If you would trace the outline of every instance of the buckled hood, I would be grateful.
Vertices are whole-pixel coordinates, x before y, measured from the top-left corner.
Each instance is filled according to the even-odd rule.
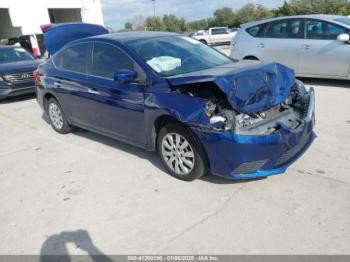
[[[226,94],[228,101],[234,109],[242,113],[255,113],[267,110],[286,100],[290,94],[291,90],[295,83],[295,78],[293,70],[277,63],[240,62],[233,64],[220,66],[213,68],[185,74],[169,77],[168,80],[171,85],[175,86],[199,83],[208,82],[214,82],[222,92]]]

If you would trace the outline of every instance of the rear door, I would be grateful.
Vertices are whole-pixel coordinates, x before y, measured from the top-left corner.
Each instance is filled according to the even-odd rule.
[[[350,45],[346,43],[337,40],[337,36],[343,33],[349,33],[349,30],[336,24],[324,21],[313,19],[307,19],[305,26],[305,39],[302,46],[302,60],[300,64],[300,73],[304,75],[312,75],[317,76],[317,75],[337,77],[337,76],[342,77],[346,76],[349,71],[350,63]]]
[[[85,98],[90,95],[90,91],[87,85],[87,74],[89,70],[89,64],[92,44],[88,43],[80,43],[68,47],[59,52],[53,58],[53,62],[57,70],[48,77],[48,81],[55,91],[55,93],[70,123],[86,126],[89,126],[91,122],[91,116],[88,110],[87,102]]]
[[[267,24],[265,28],[264,38],[257,38],[257,45],[259,57],[262,60],[277,62],[285,65],[293,69],[297,72],[299,71],[301,51],[301,46],[303,42],[303,19],[284,19],[282,20],[274,21]]]
[[[144,111],[144,99],[145,77],[143,71],[138,67],[134,61],[119,48],[111,44],[99,42],[93,44],[91,71],[87,79],[87,88],[93,91],[87,98],[88,108],[93,125],[93,129],[137,145],[144,145],[146,140],[145,134]],[[118,70],[127,69],[136,71],[138,75],[138,79],[131,83],[117,83],[114,79],[114,75]]]

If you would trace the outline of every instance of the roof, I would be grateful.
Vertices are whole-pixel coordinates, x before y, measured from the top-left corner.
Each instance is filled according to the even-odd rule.
[[[263,23],[280,20],[294,18],[311,18],[318,19],[335,22],[337,23],[337,22],[333,20],[337,18],[343,18],[347,16],[334,15],[320,14],[310,14],[308,15],[302,15],[288,16],[278,17],[253,22],[245,23],[247,24],[242,24],[241,27],[244,27],[256,25]],[[343,23],[340,24],[344,25]]]
[[[124,32],[120,33],[116,33],[101,35],[100,35],[88,38],[91,39],[97,38],[100,39],[109,39],[117,41],[122,43],[126,43],[134,41],[139,40],[154,38],[172,36],[177,36],[181,35],[177,33],[161,32]]]

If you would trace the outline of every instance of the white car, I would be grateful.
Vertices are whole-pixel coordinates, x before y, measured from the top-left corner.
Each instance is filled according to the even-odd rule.
[[[350,18],[345,16],[323,15],[305,15],[301,16],[280,17],[241,25],[241,29],[233,39],[231,45],[231,57],[238,60],[261,60],[278,62],[294,69],[297,76],[323,78],[350,79]]]
[[[192,36],[194,38],[198,40],[203,43],[210,45],[222,44],[226,43],[230,43],[233,37],[236,35],[237,31],[232,32],[227,29],[229,28],[223,27],[213,27],[215,28],[211,28],[207,31],[197,31],[200,32]]]

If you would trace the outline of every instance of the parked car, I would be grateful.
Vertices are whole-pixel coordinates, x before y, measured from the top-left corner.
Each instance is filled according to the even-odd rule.
[[[305,15],[303,16],[297,16],[283,17],[245,24],[240,27],[242,28],[232,41],[231,57],[240,60],[246,59],[255,60],[275,61],[286,65],[294,69],[297,76],[344,79],[350,79],[350,44],[349,40],[350,26],[350,20],[348,17],[328,15]]]
[[[63,24],[47,29],[44,34],[47,48],[51,56],[34,74],[37,87],[37,101],[49,117],[53,129],[62,134],[69,133],[75,126],[105,135],[137,146],[149,151],[157,151],[163,164],[171,174],[177,178],[190,181],[200,177],[209,171],[213,174],[234,179],[247,179],[267,176],[281,173],[307,149],[313,139],[314,111],[314,89],[307,91],[302,83],[296,80],[292,70],[276,63],[236,62],[216,50],[193,39],[179,34],[154,32],[138,32],[107,34],[96,26],[84,24]],[[69,42],[62,47],[63,41],[57,44],[57,38]],[[83,37],[84,33],[87,37],[72,41],[75,37]],[[91,37],[91,32],[95,32],[96,36]]]
[[[205,44],[212,45],[230,43],[232,39],[238,31],[230,31],[225,27],[213,27],[215,28],[211,28],[207,31],[203,31],[203,30],[196,32],[198,33],[192,36],[195,40],[196,39]]]
[[[21,47],[17,46],[0,46],[0,100],[8,97],[21,95],[35,92],[35,86],[33,78],[33,72],[38,66],[42,62],[41,60],[37,60],[29,53]]]

